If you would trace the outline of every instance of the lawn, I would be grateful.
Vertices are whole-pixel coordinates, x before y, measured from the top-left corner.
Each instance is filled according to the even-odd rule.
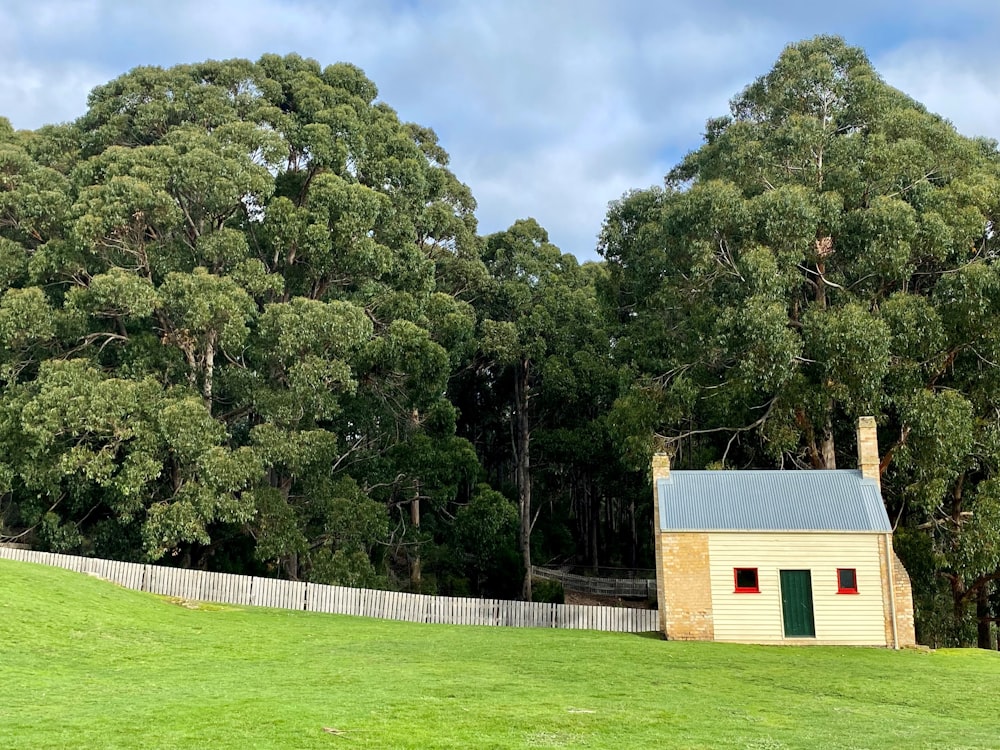
[[[0,748],[614,748],[1000,748],[1000,654],[948,649],[932,653],[832,647],[799,648],[665,642],[652,637],[579,631],[423,625],[310,613],[211,605],[195,609],[68,571],[0,560]]]

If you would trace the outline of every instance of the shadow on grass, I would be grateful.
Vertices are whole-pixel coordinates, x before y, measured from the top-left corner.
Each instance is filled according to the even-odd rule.
[[[630,634],[639,638],[658,640],[666,640],[661,632],[657,631],[651,631],[647,632],[637,633]]]

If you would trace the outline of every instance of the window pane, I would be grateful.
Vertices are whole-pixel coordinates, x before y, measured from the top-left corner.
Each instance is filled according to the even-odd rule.
[[[737,568],[735,577],[737,589],[743,589],[756,590],[758,586],[757,569],[747,568]]]
[[[857,592],[856,569],[838,569],[838,587],[840,591],[850,591]]]

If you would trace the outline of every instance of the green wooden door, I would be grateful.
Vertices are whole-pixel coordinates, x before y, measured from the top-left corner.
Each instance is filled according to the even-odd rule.
[[[811,574],[809,570],[780,570],[780,576],[784,630],[785,637],[815,637],[815,630],[811,584]]]

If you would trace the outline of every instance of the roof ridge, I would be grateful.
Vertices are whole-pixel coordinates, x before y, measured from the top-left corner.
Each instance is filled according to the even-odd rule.
[[[768,469],[752,468],[752,469],[671,469],[671,474],[680,473],[694,474],[727,475],[754,473],[766,473],[790,475],[795,474],[847,474],[858,475],[862,472],[858,469]]]

